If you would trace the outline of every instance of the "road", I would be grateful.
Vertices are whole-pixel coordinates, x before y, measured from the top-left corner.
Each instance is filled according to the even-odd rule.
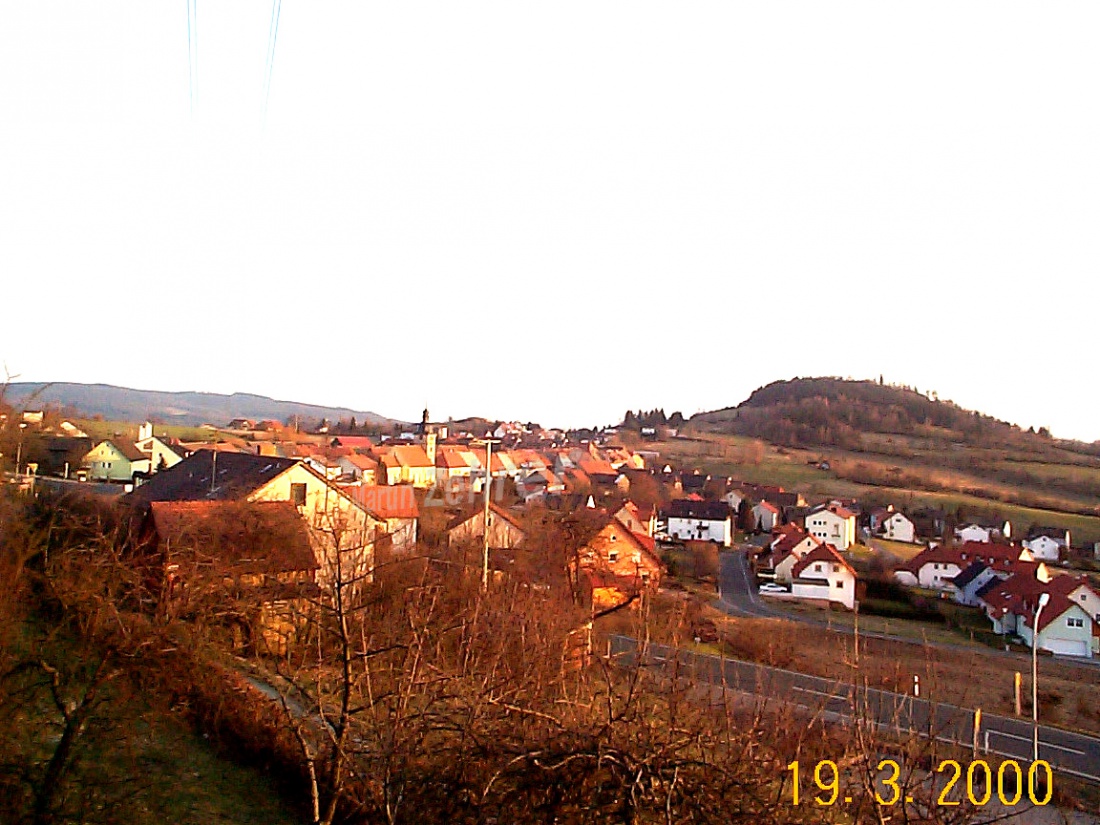
[[[652,643],[642,661],[667,668],[677,663],[693,679],[756,695],[776,699],[841,719],[851,719],[855,714],[872,719],[881,727],[904,734],[912,732],[968,746],[973,742],[974,710],[875,689],[855,688],[850,684],[743,661],[696,653]],[[1100,785],[1100,738],[1039,725],[1039,756],[1059,772]],[[1018,760],[1024,768],[1032,761],[1034,728],[1030,722],[984,713],[979,728],[979,745],[981,749]],[[611,654],[629,664],[638,661],[639,642],[629,637],[615,635],[611,639]]]

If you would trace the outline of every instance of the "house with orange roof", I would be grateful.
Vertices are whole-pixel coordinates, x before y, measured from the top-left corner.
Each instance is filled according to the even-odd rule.
[[[377,552],[381,555],[387,552],[393,556],[408,555],[416,549],[419,511],[414,488],[410,485],[375,485],[363,484],[345,488],[355,501],[384,525],[378,544]]]
[[[613,515],[627,526],[633,532],[652,537],[656,532],[657,512],[654,506],[644,509],[628,499]]]
[[[766,500],[762,500],[752,508],[753,518],[757,530],[761,532],[770,532],[775,529],[778,525],[780,517],[780,509]]]
[[[856,514],[838,503],[831,503],[817,509],[806,516],[804,523],[807,531],[822,541],[832,544],[841,551],[845,551],[852,545],[856,543]]]
[[[585,592],[594,613],[610,610],[628,603],[637,604],[647,595],[655,593],[659,587],[663,568],[655,553],[653,540],[632,532],[627,525],[613,517],[607,517],[600,528],[583,542],[570,562],[570,576]]]
[[[379,462],[382,471],[376,481],[387,484],[409,484],[422,489],[432,488],[436,481],[436,465],[434,456],[430,458],[425,447],[417,444],[411,444],[378,448],[381,454]]]
[[[1016,572],[1025,572],[1033,578],[1049,581],[1050,573],[1044,564],[1035,562],[1026,548],[995,543],[969,542],[961,546],[951,547],[940,545],[923,550],[895,572],[895,576],[901,584],[944,590],[955,590],[954,580],[976,561],[1000,573],[1007,575]]]
[[[799,560],[792,568],[792,595],[801,598],[820,600],[843,605],[850,610],[854,609],[856,598],[856,586],[858,578],[856,572],[833,545],[825,543],[818,546]]]
[[[799,533],[790,534],[771,549],[772,568],[777,582],[791,584],[795,576],[794,571],[795,566],[806,556],[822,545],[820,539],[799,529]]]
[[[335,461],[342,479],[372,485],[376,484],[378,463],[375,459],[367,455],[356,453],[341,456]]]
[[[518,481],[516,485],[517,490],[526,502],[536,501],[544,498],[549,495],[559,494],[565,492],[565,482],[548,469],[538,469],[531,472]]]
[[[1053,576],[1048,585],[1048,590],[1053,593],[1057,592],[1067,596],[1070,600],[1081,605],[1085,612],[1092,616],[1095,621],[1100,622],[1100,594],[1086,575],[1064,574]]]

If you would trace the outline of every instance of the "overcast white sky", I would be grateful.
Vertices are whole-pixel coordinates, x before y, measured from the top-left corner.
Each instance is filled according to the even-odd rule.
[[[0,4],[0,359],[23,380],[102,382],[147,389],[251,392],[414,419],[426,403],[435,418],[478,414],[573,426],[612,422],[629,406],[696,412],[740,403],[756,386],[797,375],[884,376],[1023,425],[1046,425],[1062,437],[1100,439],[1095,347],[1100,249],[1100,6],[1093,2],[553,2],[282,3],[266,128],[260,116],[270,2],[198,3],[196,108],[190,117],[186,2],[44,2]]]

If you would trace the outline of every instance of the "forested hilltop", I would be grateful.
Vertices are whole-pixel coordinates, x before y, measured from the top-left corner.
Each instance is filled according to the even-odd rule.
[[[791,447],[836,447],[855,451],[874,446],[876,439],[867,440],[868,434],[896,435],[975,447],[1013,447],[1033,453],[1049,454],[1053,450],[1100,456],[1100,444],[1054,440],[1046,428],[1023,430],[1017,426],[938,398],[934,392],[925,394],[912,387],[828,377],[776,381],[758,389],[738,406],[692,416],[690,424],[705,430],[757,437]]]

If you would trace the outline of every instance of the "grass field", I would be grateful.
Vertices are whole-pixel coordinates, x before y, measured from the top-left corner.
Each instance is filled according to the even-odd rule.
[[[136,440],[138,435],[139,424],[134,422],[90,419],[73,419],[73,423],[88,433],[93,441],[97,441],[109,438],[119,433]],[[158,435],[164,434],[185,441],[202,441],[213,440],[213,432],[193,426],[158,424],[154,426],[154,433]]]
[[[902,561],[908,561],[914,557],[924,549],[924,545],[878,539],[874,539],[875,548],[881,548],[891,555]]]

